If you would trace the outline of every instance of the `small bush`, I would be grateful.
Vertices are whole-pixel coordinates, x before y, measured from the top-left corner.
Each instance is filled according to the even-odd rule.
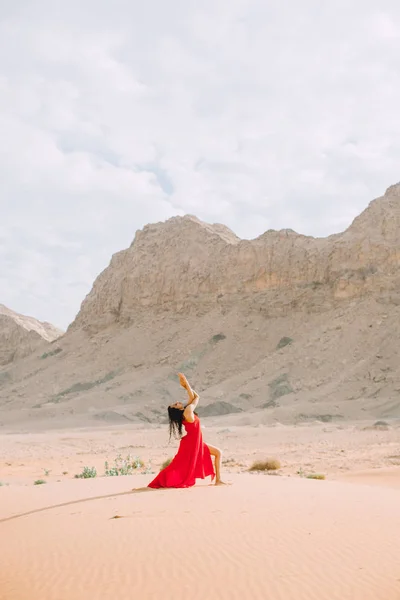
[[[43,359],[45,359],[49,357],[54,356],[62,352],[62,348],[56,348],[55,350],[42,354],[40,358]]]
[[[170,458],[166,459],[163,463],[161,467],[161,469],[165,469],[167,467],[171,464],[172,460],[173,459]]]
[[[215,344],[226,339],[226,335],[222,333],[221,333],[214,335],[210,340],[212,344]]]
[[[322,474],[314,474],[316,473],[307,474],[301,467],[297,472],[297,474],[301,477],[309,479],[320,480],[325,480],[326,478],[326,476]]]
[[[48,483],[45,480],[39,479],[35,481],[34,480],[34,485],[40,485]]]
[[[119,454],[114,460],[114,465],[112,466],[109,465],[108,461],[105,462],[105,476],[123,476],[132,475],[135,470],[145,467],[143,461],[138,457],[133,457],[129,454],[125,459]]]
[[[281,467],[280,461],[276,459],[268,459],[266,460],[262,460],[254,462],[252,466],[250,467],[249,471],[253,472],[256,471],[272,471],[279,470]]]
[[[268,384],[269,390],[270,400],[275,400],[289,394],[293,393],[293,389],[290,383],[288,373],[283,373],[275,379]]]
[[[78,478],[84,479],[91,478],[95,478],[97,475],[97,471],[95,467],[89,467],[85,466],[83,469],[82,473],[78,474],[75,475],[75,478],[80,479]]]
[[[381,430],[386,431],[389,429],[389,425],[387,422],[383,421],[378,421],[374,423],[373,428],[377,430]]]
[[[229,468],[233,468],[236,467],[240,468],[245,466],[244,464],[238,461],[234,458],[226,458],[228,459],[224,459],[222,462],[223,465]]]
[[[293,339],[289,337],[285,337],[281,338],[277,346],[277,350],[281,349],[293,343]]]
[[[388,423],[384,421],[378,421],[373,424],[373,425],[365,427],[362,431],[389,431],[390,427]]]

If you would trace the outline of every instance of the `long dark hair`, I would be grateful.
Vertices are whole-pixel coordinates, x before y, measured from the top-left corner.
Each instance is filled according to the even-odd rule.
[[[184,417],[183,410],[175,407],[170,406],[168,407],[169,429],[169,437],[170,441],[172,436],[176,439],[182,439],[182,432]]]

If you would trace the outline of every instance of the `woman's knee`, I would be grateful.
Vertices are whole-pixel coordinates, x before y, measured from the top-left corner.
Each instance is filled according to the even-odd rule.
[[[214,455],[216,459],[221,459],[222,455],[222,451],[218,448],[215,448],[215,453]]]
[[[213,455],[216,459],[220,459],[222,455],[222,453],[220,449],[216,447],[210,446],[207,447],[209,448],[211,455]]]

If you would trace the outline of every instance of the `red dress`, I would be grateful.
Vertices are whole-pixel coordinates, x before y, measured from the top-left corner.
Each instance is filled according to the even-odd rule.
[[[210,475],[214,480],[215,474],[209,449],[203,441],[199,418],[196,414],[193,423],[185,421],[183,423],[187,434],[181,439],[178,451],[176,455],[168,467],[162,470],[148,486],[152,488],[184,488],[194,486],[196,478],[203,479]]]

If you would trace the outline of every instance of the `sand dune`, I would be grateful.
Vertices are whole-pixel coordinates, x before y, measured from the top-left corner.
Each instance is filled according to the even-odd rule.
[[[393,489],[327,481],[323,482],[281,477],[242,474],[233,477],[233,486],[218,489],[204,484],[188,490],[171,490],[126,494],[131,487],[144,484],[144,477],[140,476],[84,481],[71,481],[34,488],[12,486],[0,489],[0,534],[2,554],[0,576],[0,600],[86,600],[180,598],[190,599],[353,600],[400,600],[400,493]]]
[[[369,430],[363,423],[338,427],[333,424],[296,427],[204,427],[205,438],[224,450],[224,475],[234,481],[232,487],[216,488],[202,484],[193,489],[131,493],[131,488],[145,486],[164,459],[174,454],[176,443],[169,444],[165,429],[135,429],[128,427],[31,433],[8,433],[2,436],[2,451],[0,499],[0,600],[104,600],[170,598],[177,599],[344,600],[400,600],[400,476],[398,448],[400,429],[393,427],[386,431]],[[118,453],[139,455],[146,467],[133,477],[102,477],[105,460],[112,461]],[[275,455],[282,462],[281,476],[249,475],[246,471],[255,459]],[[73,479],[85,465],[97,467],[99,478],[85,480]],[[325,473],[327,481],[312,481],[298,474]],[[45,478],[47,485],[33,486],[34,479]]]

